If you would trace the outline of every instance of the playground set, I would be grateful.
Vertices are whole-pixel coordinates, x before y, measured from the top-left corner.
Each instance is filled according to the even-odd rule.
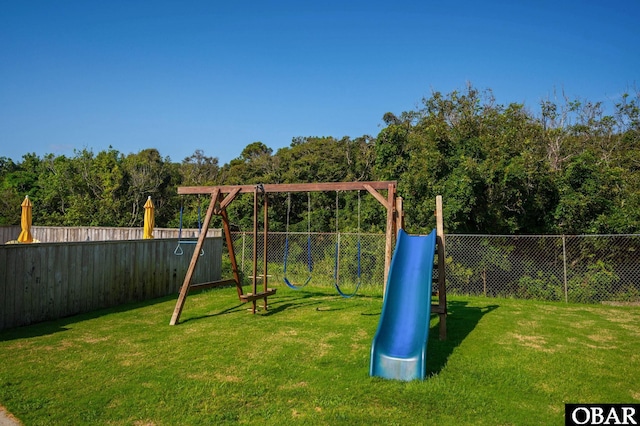
[[[384,271],[384,300],[379,324],[372,343],[371,354],[370,375],[399,380],[424,379],[426,372],[426,350],[431,313],[438,314],[440,339],[446,339],[446,293],[444,263],[445,259],[445,247],[442,216],[442,197],[436,197],[436,228],[427,236],[408,235],[403,229],[404,220],[402,198],[397,196],[397,181],[376,181],[372,182],[349,182],[205,186],[178,187],[178,195],[210,195],[210,201],[170,323],[174,325],[178,324],[189,290],[235,285],[239,300],[244,303],[251,302],[253,314],[257,309],[257,300],[263,300],[263,309],[267,310],[268,297],[276,294],[276,289],[268,287],[268,221],[269,193],[288,193],[287,218],[287,229],[289,224],[290,194],[297,192],[320,192],[335,191],[336,195],[341,191],[358,191],[358,205],[360,205],[360,191],[365,191],[373,196],[386,210],[385,266]],[[231,230],[227,208],[239,194],[253,193],[253,257],[252,292],[244,293],[231,237]],[[202,248],[213,214],[221,217],[233,277],[212,282],[192,283],[193,275],[197,264],[202,255]],[[262,228],[263,238],[263,271],[258,271],[258,252],[259,205],[261,201],[263,210]],[[294,286],[286,277],[288,238],[285,242],[285,285],[297,290],[307,284],[308,280],[301,286]],[[437,283],[437,303],[432,304],[433,284]],[[343,297],[352,297],[341,291],[336,281],[337,290]],[[262,280],[262,288],[258,289],[258,280]],[[437,277],[432,273],[437,268]],[[397,242],[393,250],[394,237]],[[386,196],[379,191],[386,191]]]

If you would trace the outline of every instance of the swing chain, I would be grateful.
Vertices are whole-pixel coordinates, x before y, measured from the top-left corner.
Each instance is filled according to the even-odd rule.
[[[184,199],[185,198],[181,197],[179,220],[178,240],[176,248],[174,250],[174,254],[178,256],[183,256],[184,252],[180,244],[196,244],[198,241],[186,240],[182,240],[183,219],[184,205]],[[198,238],[202,231],[201,210],[201,206],[200,197],[198,194]],[[200,256],[204,256],[204,250],[202,247],[200,254]]]
[[[304,284],[298,286],[291,283],[287,277],[287,268],[289,252],[289,229],[291,205],[291,193],[288,193],[287,202],[287,211],[286,228],[283,265],[283,280],[288,287],[295,290],[299,290],[306,286],[310,281],[313,268],[312,263],[311,247],[310,222],[310,195],[308,191],[308,222],[307,227],[308,231],[307,242],[307,247],[308,269],[309,274]]]
[[[334,286],[340,295],[345,298],[350,298],[356,295],[361,283],[361,266],[360,227],[360,207],[361,203],[360,190],[358,190],[358,235],[357,254],[358,270],[356,286],[352,294],[348,294],[343,292],[339,285],[339,276],[338,276],[340,252],[340,235],[338,226],[339,224],[338,218],[339,210],[339,202],[338,191],[336,191],[336,234],[337,236],[335,249],[334,270]]]

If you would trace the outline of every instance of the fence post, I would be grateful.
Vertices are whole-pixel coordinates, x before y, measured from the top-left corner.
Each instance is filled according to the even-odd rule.
[[[242,252],[241,265],[241,269],[242,277],[244,277],[244,271],[245,251],[245,240],[246,232],[243,231],[242,234]]]
[[[566,237],[563,233],[562,237],[563,253],[563,267],[564,283],[565,303],[568,303],[568,295],[567,274],[567,266],[566,245]]]

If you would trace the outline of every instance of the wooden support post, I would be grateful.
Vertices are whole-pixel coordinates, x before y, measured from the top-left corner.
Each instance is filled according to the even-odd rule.
[[[254,190],[254,201],[253,234],[253,268],[252,289],[252,293],[254,296],[257,292],[257,280],[258,276],[257,267],[257,255],[258,217],[258,191],[257,186]],[[256,309],[256,303],[255,298],[252,302],[253,307],[252,311],[255,315]]]
[[[440,340],[445,340],[447,333],[446,325],[447,311],[446,288],[445,266],[446,252],[445,239],[443,223],[443,211],[442,196],[438,195],[436,198],[436,225],[438,256],[438,279],[439,333]]]
[[[231,236],[230,226],[228,216],[225,208],[220,211],[220,215],[222,219],[224,232],[233,274],[234,279],[237,291],[239,297],[243,295],[243,292],[241,278],[238,269],[237,261],[234,248],[233,243]]]
[[[363,187],[386,208],[387,212],[386,234],[385,247],[385,265],[384,272],[383,295],[386,293],[386,288],[393,250],[393,240],[397,233],[396,227],[398,224],[395,217],[396,207],[396,182],[388,182],[386,190],[388,191],[386,199],[378,192],[374,186],[368,183],[364,183]],[[404,226],[403,222],[400,222],[400,227]]]
[[[388,191],[386,203],[387,211],[386,238],[385,243],[385,262],[384,273],[383,296],[386,294],[386,289],[393,249],[393,240],[395,236],[394,231],[394,221],[395,199],[395,185],[389,183],[388,187]]]
[[[263,202],[264,206],[263,208],[264,212],[263,223],[264,230],[263,235],[263,290],[266,295],[268,291],[268,195],[265,193],[263,197],[264,201]],[[267,309],[267,296],[265,295],[263,302],[265,312]]]
[[[254,193],[254,227],[253,234],[254,238],[253,251],[253,265],[252,286],[252,292],[240,296],[240,300],[244,302],[252,302],[252,311],[255,315],[257,308],[257,300],[262,299],[264,302],[264,309],[267,310],[268,306],[268,296],[272,295],[276,293],[276,289],[269,289],[268,286],[268,200],[266,192],[262,191],[262,186],[256,186]],[[257,230],[258,226],[258,191],[264,195],[263,201],[264,207],[263,248],[263,275],[257,274],[257,238],[258,234]],[[257,292],[257,279],[263,279],[264,290],[261,292]]]
[[[396,236],[400,229],[404,229],[404,217],[403,202],[403,198],[401,197],[396,197],[396,204],[395,208],[396,212],[395,222],[394,233]]]
[[[201,250],[208,231],[209,226],[220,191],[217,188],[212,194],[210,203],[206,215],[204,223],[197,242],[195,246],[193,254],[180,291],[179,297],[174,310],[170,323],[170,325],[175,325],[179,320],[189,289]]]

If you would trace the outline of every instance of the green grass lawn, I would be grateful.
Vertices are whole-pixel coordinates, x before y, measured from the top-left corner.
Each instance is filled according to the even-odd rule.
[[[400,382],[368,377],[369,355],[382,304],[381,295],[368,291],[351,299],[343,299],[324,286],[297,292],[282,287],[270,301],[270,311],[252,315],[237,299],[235,289],[230,288],[189,295],[179,326],[168,326],[176,298],[166,298],[17,329],[0,332],[0,403],[27,425],[192,425],[215,424],[452,424],[521,425],[562,424],[565,402],[640,402],[640,308],[549,303],[517,300],[458,297],[449,298],[448,341],[439,342],[437,319],[433,318],[428,353],[429,376],[423,381]]]

